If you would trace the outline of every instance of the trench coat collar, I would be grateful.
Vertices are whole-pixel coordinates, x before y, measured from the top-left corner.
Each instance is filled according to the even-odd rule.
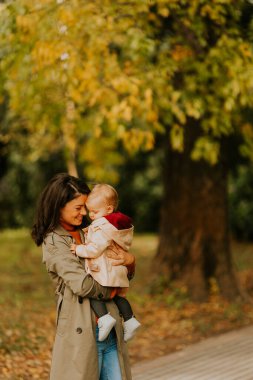
[[[70,231],[65,230],[60,224],[55,228],[54,228],[53,232],[61,236],[71,236]]]
[[[72,237],[71,233],[70,232],[70,231],[65,230],[60,224],[52,231],[55,233],[61,236],[65,236]],[[82,242],[84,240],[83,237],[83,232],[81,228],[76,229],[79,230]]]
[[[54,228],[53,233],[54,233],[60,236],[67,236],[73,238],[70,232],[70,231],[65,230],[65,228],[63,228],[59,223],[58,226]],[[83,230],[80,228],[77,229],[80,233],[82,243],[84,243],[85,240]]]

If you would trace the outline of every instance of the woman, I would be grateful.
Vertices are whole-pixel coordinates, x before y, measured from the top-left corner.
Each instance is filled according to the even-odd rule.
[[[53,177],[42,193],[39,200],[35,222],[32,232],[32,237],[38,246],[42,245],[44,263],[50,276],[56,285],[57,303],[57,327],[52,359],[50,380],[103,380],[107,379],[114,380],[130,380],[131,376],[126,345],[123,340],[123,332],[121,320],[117,307],[110,299],[112,294],[112,288],[104,287],[100,285],[89,275],[85,271],[84,260],[72,255],[69,248],[73,242],[79,244],[84,242],[84,236],[80,227],[86,214],[85,203],[90,190],[84,181],[64,173],[61,173]],[[116,326],[105,342],[98,342],[98,332],[95,315],[90,307],[89,298],[106,300],[108,310],[117,321]],[[119,258],[118,263],[127,266],[130,278],[134,271],[134,255],[123,251],[120,257],[110,256],[115,259]]]

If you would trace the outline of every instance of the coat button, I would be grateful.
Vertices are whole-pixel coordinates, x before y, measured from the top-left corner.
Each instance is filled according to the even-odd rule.
[[[104,297],[102,293],[101,292],[98,296],[99,299],[102,299]]]
[[[82,328],[78,327],[76,330],[77,333],[80,334],[82,333]]]
[[[79,304],[82,304],[83,302],[83,298],[80,296],[78,296],[78,300]]]

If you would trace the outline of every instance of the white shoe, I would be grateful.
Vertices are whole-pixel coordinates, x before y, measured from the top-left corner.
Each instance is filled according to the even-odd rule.
[[[125,322],[124,323],[124,341],[126,342],[131,339],[132,339],[134,335],[137,330],[141,325],[135,317],[133,317]]]
[[[104,341],[107,337],[109,334],[111,330],[115,325],[116,323],[116,321],[109,313],[103,316],[98,319],[98,325],[99,331],[98,340],[100,341]]]

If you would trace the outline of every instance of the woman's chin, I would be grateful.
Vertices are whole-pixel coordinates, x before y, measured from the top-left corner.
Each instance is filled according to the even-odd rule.
[[[73,225],[78,226],[80,226],[81,225],[83,220],[82,219],[80,220],[76,220]]]

